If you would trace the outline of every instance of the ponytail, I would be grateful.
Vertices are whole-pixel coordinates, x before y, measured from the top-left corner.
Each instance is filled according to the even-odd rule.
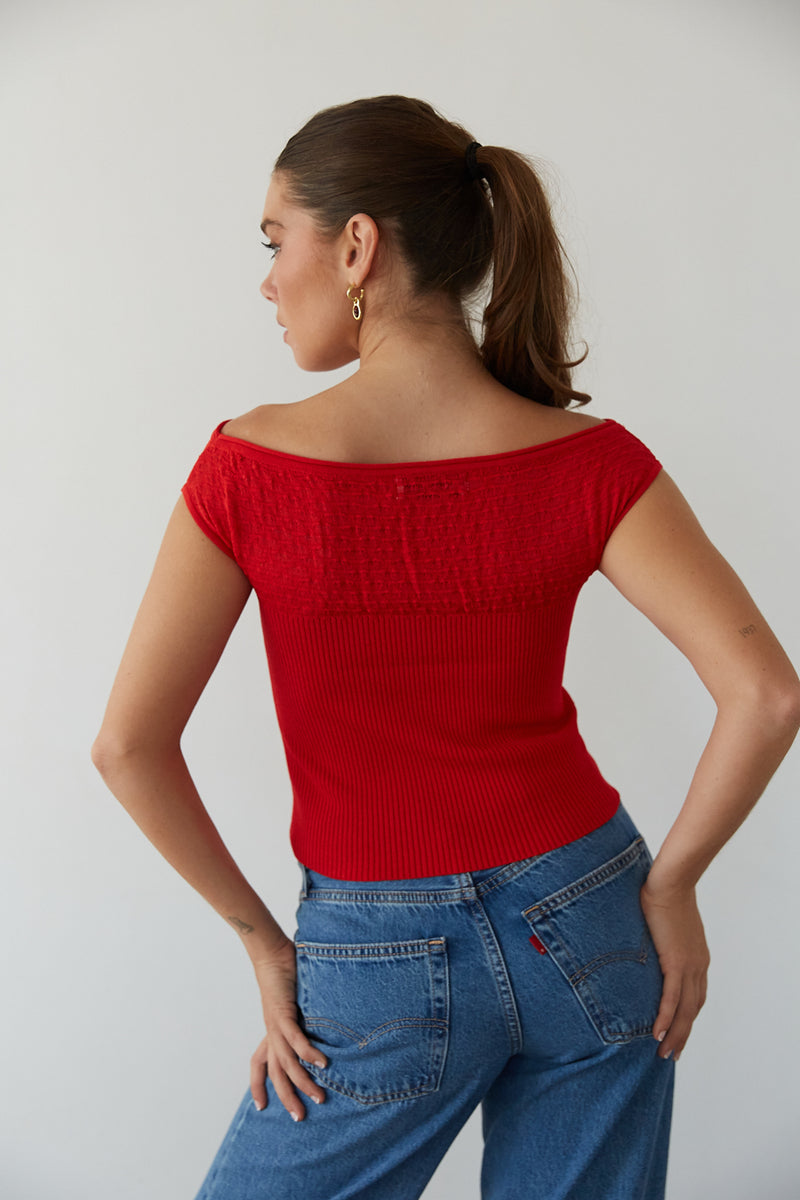
[[[492,270],[492,295],[483,315],[482,359],[487,369],[506,387],[544,405],[566,408],[572,401],[585,405],[592,397],[571,388],[571,369],[587,357],[571,361],[565,356],[572,301],[564,266],[568,262],[554,227],[545,193],[531,165],[520,155],[506,149],[478,145],[464,127],[446,120],[426,102],[396,95],[354,101],[319,112],[291,138],[275,163],[275,171],[285,179],[291,198],[313,214],[320,231],[335,237],[357,211],[369,214],[402,254],[419,295],[442,293],[463,306]]]
[[[546,195],[532,166],[520,155],[508,149],[486,146],[480,148],[478,166],[490,186],[493,214],[493,274],[491,298],[483,313],[482,356],[485,367],[505,386],[542,404],[565,409],[572,401],[582,405],[588,403],[592,397],[571,387],[571,369],[586,360],[588,346],[581,357],[570,362],[566,354],[566,341],[572,313],[572,295],[566,273],[567,256],[555,229]]]

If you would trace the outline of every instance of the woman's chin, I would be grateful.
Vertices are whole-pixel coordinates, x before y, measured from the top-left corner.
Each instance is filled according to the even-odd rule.
[[[357,352],[346,352],[326,354],[304,354],[301,348],[290,346],[297,366],[304,371],[317,373],[331,371],[347,365],[358,358]]]

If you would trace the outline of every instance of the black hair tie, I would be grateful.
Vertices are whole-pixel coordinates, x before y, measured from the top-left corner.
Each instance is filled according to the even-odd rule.
[[[477,164],[476,153],[481,146],[477,141],[473,141],[468,146],[465,153],[466,165],[467,172],[471,182],[485,177],[484,169]]]

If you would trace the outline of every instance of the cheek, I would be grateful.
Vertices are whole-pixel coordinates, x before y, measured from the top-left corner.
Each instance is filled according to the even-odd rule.
[[[353,333],[357,331],[351,314],[352,306],[337,282],[326,281],[316,292],[317,299],[314,304],[316,332],[320,340],[333,343],[349,340]]]
[[[293,347],[297,364],[304,370],[315,372],[331,371],[344,366],[358,358],[358,350],[356,342],[348,337],[336,334],[329,330],[324,333],[320,330],[317,337],[311,336],[300,344]]]
[[[315,306],[315,311],[307,313],[308,321],[305,325],[302,338],[295,347],[295,358],[300,366],[309,371],[330,371],[346,365],[358,358],[358,329],[348,306],[335,300],[324,305]]]

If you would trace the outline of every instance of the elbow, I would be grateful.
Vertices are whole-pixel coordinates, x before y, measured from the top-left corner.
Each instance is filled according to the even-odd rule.
[[[154,760],[172,756],[176,750],[180,753],[179,740],[176,746],[170,739],[168,745],[164,739],[154,740],[128,736],[125,733],[102,728],[91,747],[91,761],[103,779],[107,782],[130,770],[138,769]]]
[[[728,698],[735,708],[740,709],[744,706],[748,711],[751,719],[764,731],[782,740],[788,738],[790,744],[800,728],[800,681],[758,686],[740,692],[734,697]]]
[[[114,754],[110,740],[101,732],[95,739],[91,747],[90,754],[92,763],[101,776],[105,778],[109,771],[114,758]]]
[[[792,737],[800,730],[800,680],[789,688],[783,690],[775,699],[775,717],[785,729],[787,733],[791,733]]]
[[[118,739],[101,730],[91,746],[91,761],[101,776],[105,779],[115,772],[115,768],[125,757],[125,751]]]

